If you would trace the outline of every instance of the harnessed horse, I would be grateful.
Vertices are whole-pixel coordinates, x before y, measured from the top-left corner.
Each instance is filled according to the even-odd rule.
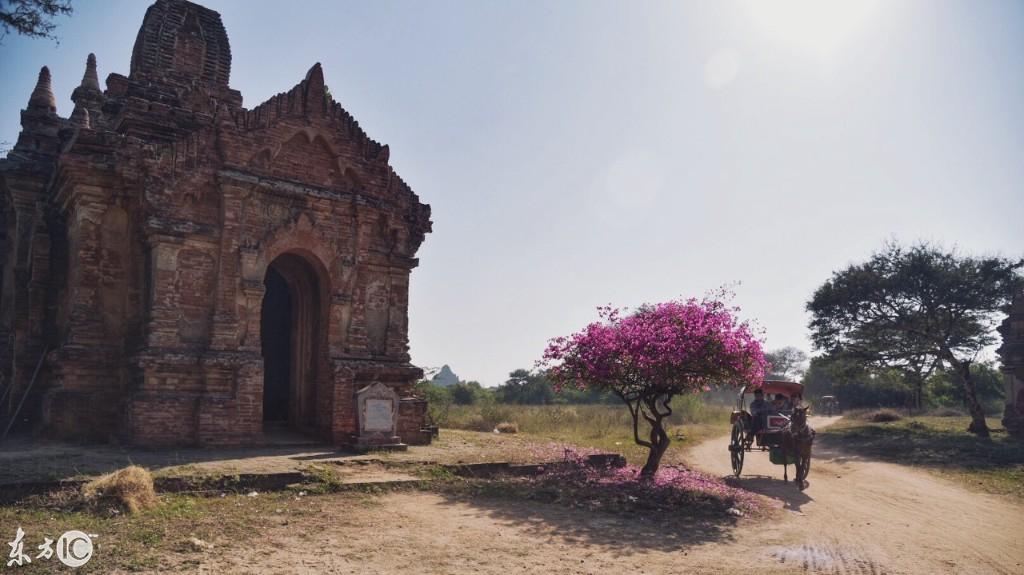
[[[788,482],[788,462],[791,457],[795,460],[796,474],[794,481],[798,483],[799,489],[803,490],[808,485],[806,478],[809,471],[811,451],[812,444],[816,433],[807,423],[807,406],[794,409],[790,423],[783,429],[780,446],[784,453],[784,480]]]

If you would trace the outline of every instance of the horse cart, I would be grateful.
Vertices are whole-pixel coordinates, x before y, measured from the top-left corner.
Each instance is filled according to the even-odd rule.
[[[823,410],[827,416],[832,416],[837,414],[842,415],[842,410],[836,397],[831,395],[826,395],[821,397],[822,412]]]
[[[803,385],[795,382],[779,380],[766,380],[762,382],[749,384],[739,392],[736,409],[731,414],[732,430],[729,447],[733,472],[736,477],[741,476],[746,452],[768,452],[771,463],[784,466],[784,480],[788,481],[788,465],[794,465],[796,469],[795,481],[802,490],[807,484],[806,480],[810,467],[811,447],[815,433],[807,424],[807,407],[802,405]],[[757,390],[761,390],[767,399],[780,394],[789,401],[781,405],[767,401],[757,415],[747,410],[748,397],[752,398]]]

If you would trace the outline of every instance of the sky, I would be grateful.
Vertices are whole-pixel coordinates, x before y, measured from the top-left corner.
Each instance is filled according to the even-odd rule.
[[[732,286],[741,317],[761,326],[768,349],[791,345],[810,351],[805,303],[834,270],[865,260],[886,241],[930,240],[974,254],[1024,256],[1024,2],[1009,0],[717,1],[325,1],[205,0],[224,19],[233,52],[231,82],[249,108],[293,86],[319,61],[332,94],[374,139],[390,145],[392,166],[432,208],[434,229],[422,246],[410,289],[410,343],[413,362],[425,368],[449,364],[460,378],[497,386],[516,368],[531,368],[551,337],[568,334],[597,319],[597,305],[631,306],[705,294],[723,285]],[[112,72],[127,74],[134,40],[149,1],[78,0],[73,17],[57,19],[60,42],[7,36],[0,47],[0,141],[13,142],[40,66],[50,66],[60,115],[71,114],[70,94],[80,81],[89,51],[97,55],[101,82]]]

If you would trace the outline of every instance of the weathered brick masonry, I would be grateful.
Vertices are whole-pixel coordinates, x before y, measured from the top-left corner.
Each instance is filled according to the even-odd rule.
[[[46,67],[21,118],[23,129],[13,150],[0,163],[0,389],[10,387],[0,413],[10,417],[46,350],[40,375],[21,415],[54,436],[123,439],[141,445],[259,443],[269,423],[278,422],[338,444],[352,443],[357,430],[354,393],[367,384],[383,381],[400,395],[398,433],[407,444],[430,441],[422,431],[426,404],[412,397],[411,388],[422,372],[409,363],[407,328],[408,286],[416,252],[431,227],[430,210],[388,165],[389,148],[370,139],[327,90],[319,63],[295,86],[252,109],[243,108],[241,93],[228,87],[232,54],[219,14],[183,0],[158,0],[148,10],[134,46],[129,76],[110,74],[102,91],[91,55],[81,85],[73,92],[74,110],[69,119],[58,117]]]

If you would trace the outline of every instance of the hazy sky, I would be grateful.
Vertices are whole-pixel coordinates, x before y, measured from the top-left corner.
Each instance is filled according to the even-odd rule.
[[[427,237],[411,281],[410,324],[413,361],[424,367],[449,363],[460,377],[495,386],[514,368],[532,366],[550,337],[567,334],[596,318],[595,305],[631,306],[701,293],[737,281],[736,303],[764,328],[769,348],[793,345],[809,350],[804,302],[833,269],[864,259],[886,239],[931,239],[969,251],[1020,256],[1024,247],[1024,1],[886,1],[830,4],[815,0],[746,2],[530,1],[284,2],[207,0],[204,4],[221,13],[232,44],[232,86],[242,92],[247,108],[295,85],[318,60],[333,94],[377,141],[390,144],[392,165],[433,209],[434,232]],[[76,1],[76,14],[59,22],[60,44],[9,36],[0,47],[0,140],[15,141],[20,117],[41,65],[51,66],[60,114],[67,115],[89,51],[97,54],[101,81],[111,72],[128,74],[131,49],[148,1]]]

